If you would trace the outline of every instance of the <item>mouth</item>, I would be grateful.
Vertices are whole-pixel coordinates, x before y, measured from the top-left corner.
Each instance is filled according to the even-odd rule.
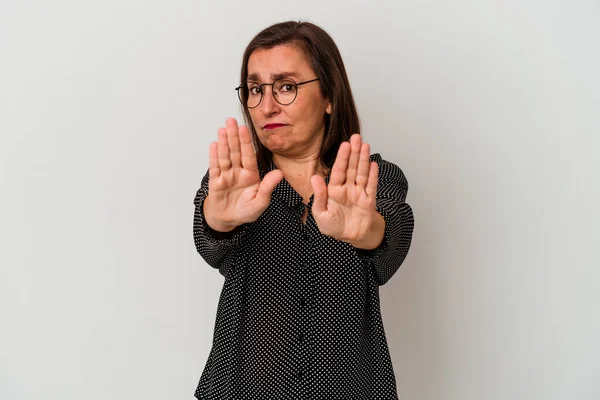
[[[263,126],[263,129],[268,130],[270,130],[280,128],[288,125],[285,124],[273,123],[271,124],[267,124]]]

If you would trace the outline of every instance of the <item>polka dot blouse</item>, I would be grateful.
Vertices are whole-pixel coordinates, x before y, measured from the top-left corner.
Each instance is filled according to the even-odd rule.
[[[300,196],[284,178],[273,191],[270,205],[256,222],[243,225],[226,234],[214,231],[207,225],[203,215],[203,202],[208,193],[208,172],[204,177],[194,201],[195,207],[193,234],[197,250],[208,264],[225,277],[217,311],[212,347],[195,393],[197,399],[328,399],[398,399],[397,388],[380,310],[379,286],[385,284],[399,268],[409,251],[414,226],[412,209],[405,201],[408,188],[407,180],[399,167],[375,154],[370,157],[380,165],[376,206],[386,221],[384,240],[378,248],[371,250],[358,249],[349,244],[321,234],[311,214],[313,199],[305,206]],[[306,206],[308,213],[306,224],[300,219]],[[271,161],[269,171],[276,167]]]

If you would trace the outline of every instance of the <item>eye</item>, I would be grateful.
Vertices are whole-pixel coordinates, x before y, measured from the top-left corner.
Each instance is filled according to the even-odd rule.
[[[248,90],[250,95],[260,95],[261,93],[261,87],[257,85],[250,86]]]
[[[280,86],[279,91],[282,92],[293,92],[294,90],[294,85],[290,83],[284,83]]]

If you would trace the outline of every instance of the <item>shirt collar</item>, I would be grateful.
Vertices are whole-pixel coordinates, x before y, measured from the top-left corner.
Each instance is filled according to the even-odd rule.
[[[301,207],[302,203],[302,198],[296,191],[289,183],[284,177],[275,188],[272,195],[272,199],[274,197],[279,199],[285,203],[291,208],[296,208]],[[268,165],[267,173],[277,168],[274,162],[271,160]],[[311,195],[310,200],[308,206],[310,210],[314,199],[314,195]],[[325,178],[326,185],[330,184],[329,183],[330,175],[328,174]],[[264,177],[265,173],[261,173],[261,179]]]

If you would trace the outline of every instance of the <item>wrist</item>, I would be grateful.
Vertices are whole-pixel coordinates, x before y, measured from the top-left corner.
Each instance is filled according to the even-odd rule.
[[[349,242],[352,246],[358,249],[367,250],[372,250],[377,248],[382,242],[384,238],[385,230],[385,220],[380,213],[375,211],[374,216],[369,227],[363,236],[357,240]]]
[[[209,201],[210,196],[207,196],[204,201],[203,206],[203,210],[204,218],[208,226],[213,230],[217,232],[225,233],[233,231],[238,225],[233,224],[229,224],[219,221],[212,217],[212,213],[210,212],[207,213],[207,205]]]

